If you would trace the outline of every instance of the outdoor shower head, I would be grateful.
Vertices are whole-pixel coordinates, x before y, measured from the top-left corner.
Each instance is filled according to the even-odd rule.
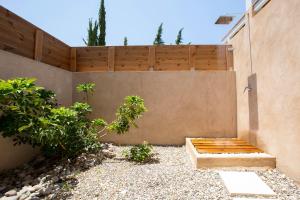
[[[233,21],[234,17],[235,16],[222,15],[224,16],[220,16],[215,23],[215,24],[220,25],[227,25],[231,23]]]

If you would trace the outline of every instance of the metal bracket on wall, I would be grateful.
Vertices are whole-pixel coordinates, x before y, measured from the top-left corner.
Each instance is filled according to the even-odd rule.
[[[246,86],[244,89],[244,92],[243,93],[247,92],[246,91],[247,89],[250,93],[252,89],[250,86]]]

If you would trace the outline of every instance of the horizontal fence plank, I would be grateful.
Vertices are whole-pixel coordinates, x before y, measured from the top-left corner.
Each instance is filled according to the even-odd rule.
[[[0,49],[16,54],[43,62],[50,65],[62,68],[63,69],[70,70],[70,47],[64,43],[47,33],[27,21],[1,6],[0,7]]]
[[[24,19],[20,18],[13,13],[9,11],[2,7],[0,7],[0,35],[1,49],[17,54],[27,57],[32,58],[34,57],[34,53],[35,31],[35,27],[30,24],[26,22],[23,23]]]
[[[87,71],[107,71],[108,69],[108,48],[106,47],[77,47],[76,49],[77,55],[76,59],[77,63],[76,69],[80,72]]]

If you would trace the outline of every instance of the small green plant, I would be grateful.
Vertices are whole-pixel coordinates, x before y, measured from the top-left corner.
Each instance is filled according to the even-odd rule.
[[[68,192],[72,190],[72,185],[65,181],[62,183],[62,190],[66,192]]]
[[[136,162],[142,163],[150,161],[153,155],[152,151],[153,149],[152,145],[146,142],[142,143],[144,144],[137,145],[132,147],[128,150],[123,151],[123,155],[129,160]]]
[[[83,84],[79,84],[76,88],[78,92],[83,92],[85,94],[85,98],[86,102],[88,102],[89,96],[90,93],[92,95],[94,91],[95,85],[94,83],[81,83]]]

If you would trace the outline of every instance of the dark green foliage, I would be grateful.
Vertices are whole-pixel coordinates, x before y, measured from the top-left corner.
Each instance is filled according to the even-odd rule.
[[[35,85],[35,79],[18,78],[13,80],[4,81],[0,80],[0,106],[2,113],[0,120],[0,130],[4,137],[12,137],[16,144],[30,144],[33,146],[40,146],[46,155],[67,156],[73,156],[84,151],[90,151],[100,147],[97,137],[97,126],[103,126],[95,123],[86,116],[91,112],[91,108],[88,104],[82,103],[76,103],[69,108],[61,107],[57,107],[57,105],[54,93],[43,88]]]
[[[106,12],[105,7],[104,0],[101,0],[101,2],[99,12],[99,39],[98,39],[100,47],[101,46],[105,46],[106,44]]]
[[[128,46],[128,40],[126,36],[124,39],[124,46]]]
[[[51,114],[44,122],[47,128],[43,129],[40,133],[40,144],[44,152],[48,155],[53,155],[67,157],[71,157],[79,153],[86,152],[91,152],[95,151],[100,148],[100,144],[98,140],[97,128],[98,124],[94,124],[93,121],[87,118],[87,115],[92,111],[90,106],[85,103],[76,103],[69,108],[61,107],[52,109]]]
[[[83,39],[84,43],[88,46],[105,46],[106,44],[106,14],[104,0],[101,0],[100,7],[98,15],[98,20],[99,21],[95,20],[94,24],[92,19],[89,19],[88,35],[87,40]]]
[[[163,23],[161,23],[158,29],[156,37],[153,43],[155,45],[164,45],[164,42],[162,38],[163,28]]]
[[[43,119],[48,117],[51,113],[51,109],[56,105],[55,94],[52,92],[41,87],[37,87],[35,84],[35,79],[31,79],[17,78],[17,79],[5,81],[0,79],[0,131],[4,137],[13,137],[15,144],[29,143],[33,146],[39,145],[39,134],[42,128],[44,128],[43,123]]]
[[[88,46],[97,46],[99,45],[98,36],[98,32],[99,26],[97,20],[95,20],[94,24],[92,19],[91,19],[89,19],[88,35],[86,40],[84,39],[83,38],[84,43]]]
[[[151,157],[152,159],[153,154],[152,152],[153,148],[151,145],[146,142],[142,143],[144,144],[137,145],[131,148],[130,149],[123,152],[123,155],[129,160],[142,163],[145,162],[150,161]]]
[[[125,97],[125,103],[119,109],[117,113],[117,118],[112,124],[108,124],[102,119],[96,119],[92,120],[87,117],[92,111],[91,106],[86,103],[76,103],[70,107],[57,107],[57,105],[54,93],[36,85],[34,79],[19,78],[12,80],[0,80],[0,132],[5,137],[12,137],[16,144],[26,143],[35,146],[40,146],[43,151],[46,155],[52,155],[62,157],[71,157],[83,152],[88,152],[96,150],[101,146],[98,140],[99,129],[105,130],[106,128],[110,132],[124,133],[129,130],[130,126],[135,124],[134,120],[138,119],[146,109],[144,106],[144,102],[141,98],[134,96]],[[88,92],[92,92],[95,84],[89,83],[87,84],[82,84],[77,87],[78,91]]]
[[[182,33],[183,29],[184,28],[181,28],[178,33],[177,38],[175,41],[176,44],[179,45],[183,43]]]

